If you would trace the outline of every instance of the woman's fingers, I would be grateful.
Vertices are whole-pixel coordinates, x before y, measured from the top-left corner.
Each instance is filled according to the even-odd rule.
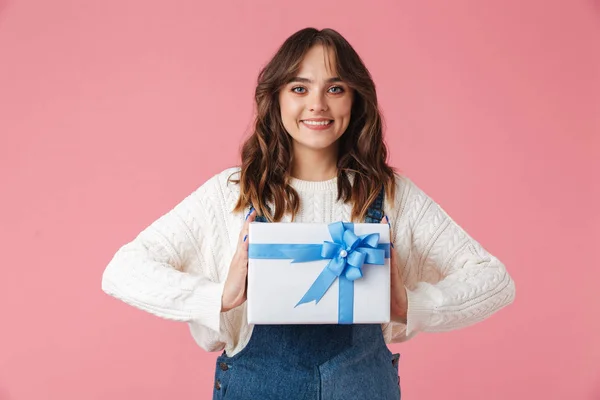
[[[391,271],[392,269],[392,275],[398,275],[398,272],[396,264],[396,256],[397,254],[392,242],[391,241],[391,236],[392,238],[391,231],[391,225],[387,216],[384,216],[380,222],[381,223],[387,223],[390,229],[390,265],[392,266]]]
[[[243,249],[247,251],[248,247],[248,239],[249,227],[250,223],[254,221],[256,217],[257,213],[255,209],[252,209],[250,213],[247,216],[241,232],[240,234],[240,238],[241,240],[240,244]]]
[[[388,217],[385,214],[384,216],[381,220],[380,223],[383,223],[387,224],[390,230],[390,244],[392,250],[394,247],[393,243],[391,241],[392,235],[391,228],[391,224]]]
[[[238,244],[237,248],[230,265],[222,297],[222,311],[227,311],[238,306],[244,302],[246,298],[247,273],[248,257],[248,238],[249,224],[255,220],[256,214],[255,210],[251,209],[243,225],[239,235]]]
[[[239,235],[239,243],[243,243],[247,237],[246,237],[248,233],[249,225],[255,219],[256,215],[256,210],[252,207],[246,216],[245,220]]]

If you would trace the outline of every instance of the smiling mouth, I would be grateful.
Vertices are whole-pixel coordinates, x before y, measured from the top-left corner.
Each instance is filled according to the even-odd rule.
[[[301,120],[301,122],[310,127],[325,127],[332,124],[333,122],[333,120],[317,120],[319,121],[311,120]]]

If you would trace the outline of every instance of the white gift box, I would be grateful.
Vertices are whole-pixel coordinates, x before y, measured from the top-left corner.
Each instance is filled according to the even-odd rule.
[[[254,222],[249,225],[249,236],[250,256],[248,264],[248,286],[247,290],[248,324],[298,324],[385,323],[390,321],[390,287],[389,228],[388,224],[362,223],[345,225],[358,236],[376,233],[380,235],[378,242],[380,248],[387,248],[386,254],[380,265],[366,263],[361,266],[362,277],[353,281],[353,300],[348,303],[348,295],[340,302],[340,280],[345,278],[336,278],[319,301],[314,301],[298,304],[330,262],[330,259],[295,262],[289,258],[260,258],[255,251],[263,245],[273,248],[277,245],[317,245],[334,241],[330,232],[330,224],[308,223],[268,223]],[[351,312],[351,321],[340,319],[340,304],[345,304],[343,315]],[[347,290],[342,293],[348,294],[348,279],[341,285]]]

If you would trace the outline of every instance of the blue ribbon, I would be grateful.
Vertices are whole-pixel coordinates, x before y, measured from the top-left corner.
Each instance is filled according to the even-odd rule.
[[[321,244],[249,244],[249,258],[258,259],[292,259],[292,263],[307,262],[326,259],[330,260],[326,266],[296,306],[313,301],[318,303],[336,279],[339,279],[338,322],[342,324],[351,324],[353,320],[354,292],[354,281],[361,278],[363,274],[362,269],[363,265],[383,265],[386,258],[390,257],[390,244],[379,244],[379,234],[375,233],[358,236],[354,233],[354,227],[352,223],[337,222],[327,225],[333,241],[326,241]]]

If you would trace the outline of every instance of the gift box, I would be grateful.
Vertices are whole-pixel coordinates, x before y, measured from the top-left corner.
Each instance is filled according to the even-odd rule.
[[[247,300],[248,324],[332,324],[385,323],[390,321],[390,252],[389,228],[387,224],[337,222],[330,224],[308,223],[270,223],[252,222],[249,227],[249,251]]]

